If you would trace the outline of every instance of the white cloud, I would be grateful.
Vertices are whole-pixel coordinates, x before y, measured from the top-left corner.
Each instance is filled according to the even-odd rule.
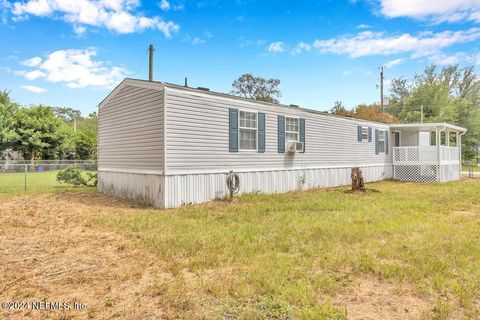
[[[174,5],[172,9],[174,10],[172,11],[181,11],[185,10],[185,5],[183,3],[179,3],[175,5]]]
[[[479,23],[480,21],[480,1],[476,0],[398,0],[380,0],[380,10],[383,15],[390,18],[403,17],[407,17],[417,19],[428,19],[436,23],[447,22],[472,21]]]
[[[193,45],[204,44],[205,42],[206,41],[202,39],[197,37],[194,37],[191,42]]]
[[[95,49],[79,50],[81,49],[70,49],[68,50],[59,50],[51,53],[40,63],[36,65],[34,70],[27,72],[23,71],[19,73],[29,80],[44,79],[49,82],[58,83],[65,83],[67,87],[71,88],[98,87],[112,88],[126,76],[127,72],[124,68],[118,67],[107,67],[104,62],[93,60],[97,53]]]
[[[472,57],[472,59],[476,65],[480,65],[480,53],[479,53],[474,57]]]
[[[431,61],[436,64],[441,65],[452,65],[457,64],[464,60],[468,60],[467,58],[467,54],[463,52],[459,52],[451,55],[447,55],[442,53],[436,54],[432,56],[429,57],[430,61]]]
[[[183,37],[182,41],[184,42],[188,42],[193,45],[198,45],[206,43],[206,42],[203,38],[197,37],[192,37],[188,35],[184,37]]]
[[[257,40],[253,40],[247,37],[244,37],[242,36],[238,38],[238,40],[240,47],[247,47],[255,45],[256,46],[263,46],[266,42],[265,40],[261,39]]]
[[[46,89],[40,87],[29,85],[23,85],[22,88],[28,91],[35,93],[42,93],[46,91]]]
[[[213,35],[210,31],[206,30],[208,31],[204,31],[203,33],[205,37],[209,38],[209,39],[213,37]]]
[[[81,36],[82,35],[86,32],[86,27],[82,26],[74,26],[74,31],[77,35]]]
[[[390,61],[385,64],[386,69],[387,68],[391,68],[403,62],[405,60],[401,58],[397,58],[399,59],[395,59]]]
[[[356,28],[359,29],[367,29],[371,28],[371,26],[367,24],[362,24],[364,23],[357,25]]]
[[[352,36],[345,36],[324,40],[316,40],[313,44],[313,46],[323,52],[348,55],[353,58],[366,56],[383,55],[389,55],[401,53],[411,53],[413,58],[439,53],[441,49],[449,47],[456,44],[471,42],[480,39],[480,28],[472,28],[468,30],[456,31],[445,31],[437,33],[423,33],[416,36],[406,33],[398,35],[389,35],[383,32],[372,32],[370,31],[362,32]]]
[[[8,20],[8,14],[11,9],[11,4],[6,0],[0,0],[0,17],[2,24],[7,24]]]
[[[160,4],[159,5],[161,9],[167,11],[171,9],[170,4],[168,0],[161,0]]]
[[[283,42],[279,41],[277,42],[275,42],[271,43],[267,49],[268,52],[278,53],[280,52],[284,52],[285,50],[285,46]]]
[[[301,42],[292,50],[291,54],[293,55],[297,55],[302,53],[303,52],[307,52],[311,50],[311,45],[307,43],[303,42]]]
[[[23,74],[25,78],[31,81],[32,81],[38,78],[45,77],[46,75],[45,73],[39,70],[32,70],[34,71],[27,72]]]
[[[30,67],[35,67],[39,65],[42,61],[43,60],[39,57],[35,57],[28,59],[21,62],[24,65]]]
[[[31,0],[23,2],[13,2],[11,10],[15,21],[24,19],[31,15],[41,17],[49,17],[54,18],[59,17],[68,23],[73,25],[74,30],[77,34],[81,34],[86,31],[85,26],[105,28],[114,32],[122,34],[142,31],[146,29],[155,29],[160,31],[167,37],[179,30],[179,26],[171,21],[164,21],[159,16],[147,17],[133,12],[139,5],[139,0]]]

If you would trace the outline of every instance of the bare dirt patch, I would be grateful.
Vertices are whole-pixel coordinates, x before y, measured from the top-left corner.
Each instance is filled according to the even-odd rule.
[[[159,301],[145,294],[151,283],[164,283],[170,275],[162,270],[161,264],[148,254],[136,248],[134,244],[122,235],[92,226],[91,218],[94,213],[120,214],[133,209],[131,204],[95,194],[68,193],[55,195],[14,196],[2,198],[0,205],[0,301],[34,301],[65,302],[71,303],[69,310],[42,311],[36,310],[12,310],[4,312],[4,317],[8,319],[36,319],[51,318],[74,319],[96,318],[100,319],[117,318],[132,318],[136,319],[163,318],[164,311]],[[73,302],[82,303],[87,307],[83,310],[73,310]]]
[[[407,285],[396,285],[373,278],[363,278],[354,280],[349,288],[334,298],[333,304],[346,310],[348,319],[364,320],[379,319],[389,320],[424,319],[431,311],[431,303],[425,298],[414,294]]]

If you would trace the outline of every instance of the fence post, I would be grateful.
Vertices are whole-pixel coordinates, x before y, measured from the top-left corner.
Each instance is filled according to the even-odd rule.
[[[25,164],[24,169],[24,190],[26,193],[27,189],[27,174],[28,166],[29,165]]]

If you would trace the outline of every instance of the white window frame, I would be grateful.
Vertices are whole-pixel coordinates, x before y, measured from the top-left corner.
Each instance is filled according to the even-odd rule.
[[[379,130],[378,133],[378,152],[381,153],[385,153],[386,151],[386,139],[387,131],[381,130]],[[383,142],[383,150],[380,149],[380,143]],[[381,137],[383,134],[383,139],[381,139]]]
[[[241,151],[258,151],[259,142],[258,127],[258,111],[245,110],[239,109],[238,112],[238,150]],[[254,131],[256,132],[255,136],[256,138],[255,149],[242,149],[241,146],[241,132],[242,128],[244,130],[249,130]],[[241,112],[256,114],[256,127],[255,129],[247,127],[241,127],[240,122],[241,124]]]
[[[400,130],[397,130],[393,131],[393,133],[394,141],[392,145],[394,146],[392,147],[397,147],[395,146],[396,142],[396,133],[398,133],[399,139],[399,147],[403,146],[402,145],[402,134]]]
[[[285,116],[285,125],[284,123],[285,129],[284,127],[285,135],[285,141],[292,142],[300,142],[300,119],[299,117]],[[298,127],[298,131],[287,131],[287,118],[294,119],[298,120],[297,121]],[[287,133],[296,133],[297,135],[297,140],[295,140],[287,139]]]
[[[429,145],[431,146],[435,146],[438,144],[437,137],[438,139],[437,135],[437,132],[435,131],[430,131],[429,138]],[[435,143],[436,144],[432,144],[432,138],[434,139]]]
[[[368,142],[369,131],[369,127],[365,126],[361,126],[362,130],[361,132],[362,142]],[[366,130],[366,133],[363,131]]]
[[[285,133],[285,143],[286,145],[289,141],[290,142],[302,143],[302,147],[301,149],[297,149],[297,151],[303,152],[305,147],[303,144],[304,143],[300,141],[300,117],[288,116],[285,115],[284,131]],[[298,131],[287,131],[287,118],[294,119],[298,120],[297,121],[298,126]],[[287,139],[287,133],[296,133],[297,135],[297,140],[295,140]]]

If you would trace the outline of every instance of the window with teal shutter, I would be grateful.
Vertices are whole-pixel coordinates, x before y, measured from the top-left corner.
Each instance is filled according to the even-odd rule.
[[[389,150],[389,132],[387,129],[385,132],[385,153],[388,154]]]
[[[232,152],[238,152],[238,109],[230,108],[229,111],[229,151]]]
[[[264,153],[265,151],[265,113],[258,112],[258,152],[260,153]]]
[[[278,152],[281,153],[285,153],[285,116],[281,115],[279,115],[278,118]]]
[[[300,118],[300,126],[299,131],[300,129],[299,136],[299,141],[302,142],[303,147],[301,151],[300,152],[304,153],[306,149],[305,142],[305,120],[304,118]]]

